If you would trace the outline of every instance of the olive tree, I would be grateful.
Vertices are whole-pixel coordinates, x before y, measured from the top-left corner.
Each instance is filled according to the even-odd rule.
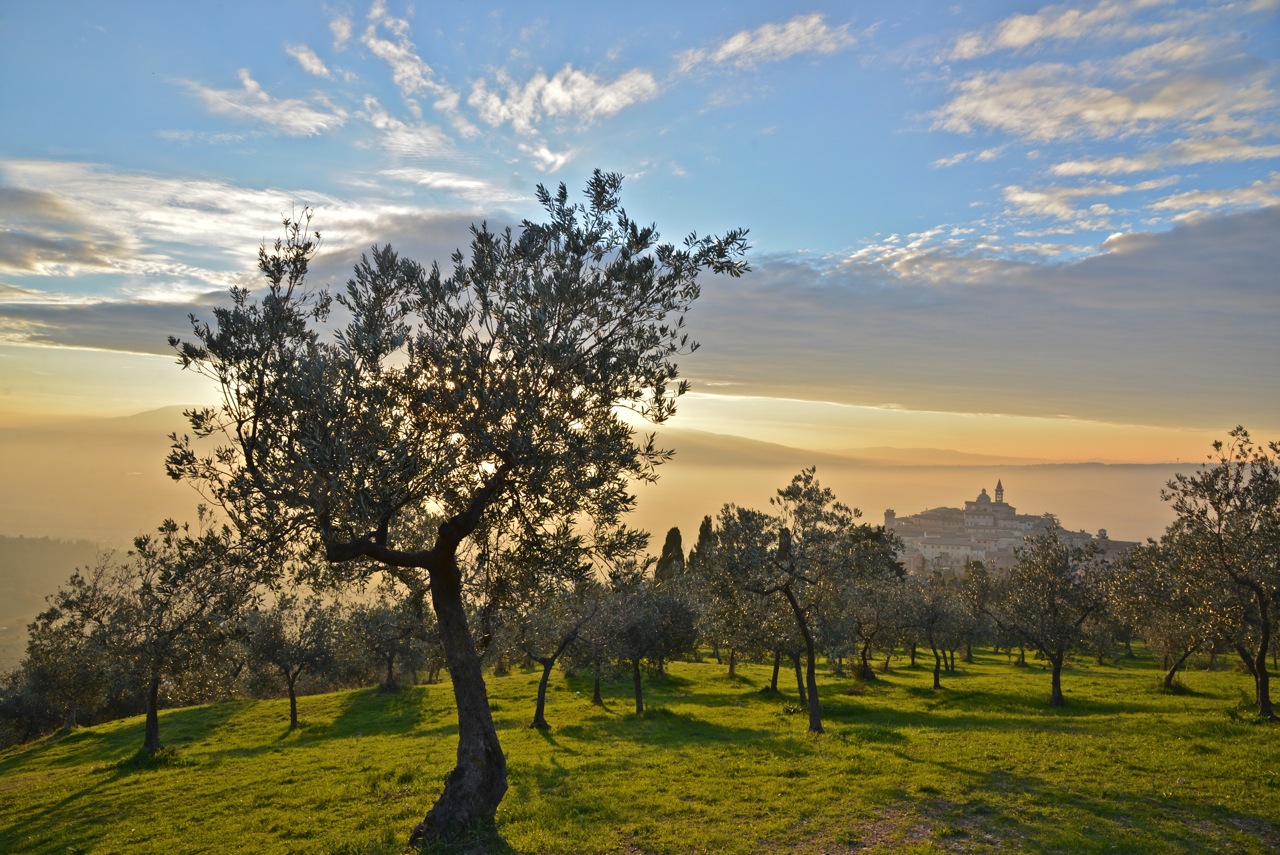
[[[162,679],[180,676],[185,663],[201,658],[230,635],[235,619],[252,601],[259,580],[258,567],[246,561],[244,555],[232,546],[232,533],[224,526],[210,526],[195,530],[167,519],[155,533],[136,537],[127,562],[119,566],[121,592],[108,618],[109,643],[131,659],[145,683],[145,726],[143,751],[154,752],[160,749],[158,706]]]
[[[545,715],[546,697],[552,671],[567,653],[591,636],[591,625],[600,619],[605,592],[598,570],[615,562],[634,560],[648,545],[649,533],[624,526],[587,531],[566,523],[556,530],[541,532],[538,537],[505,537],[497,541],[486,561],[506,583],[496,588],[490,585],[488,595],[499,622],[511,628],[516,648],[542,669],[531,728],[551,729]]]
[[[1162,682],[1166,689],[1172,689],[1179,670],[1190,656],[1221,636],[1224,618],[1231,613],[1231,601],[1221,590],[1206,590],[1189,565],[1176,535],[1165,534],[1160,541],[1149,541],[1127,550],[1105,582],[1105,589],[1109,608],[1120,618],[1139,631],[1149,647],[1162,657],[1165,674]]]
[[[171,476],[195,482],[264,547],[291,541],[315,543],[338,574],[358,577],[382,569],[413,590],[428,588],[453,684],[459,723],[457,761],[438,800],[410,836],[414,844],[492,821],[507,787],[506,762],[493,724],[480,662],[467,621],[459,547],[496,520],[518,518],[533,533],[569,519],[609,525],[633,506],[629,483],[656,478],[654,467],[670,456],[651,437],[639,442],[619,411],[624,408],[656,424],[668,419],[684,389],[674,358],[695,348],[684,329],[684,314],[699,292],[699,273],[708,270],[736,276],[744,272],[745,232],[733,230],[721,238],[690,235],[680,247],[659,242],[657,230],[630,219],[619,203],[621,177],[597,171],[587,183],[585,204],[570,202],[566,188],[536,188],[546,219],[499,231],[473,225],[469,253],[454,252],[448,272],[402,258],[389,246],[374,247],[339,294],[310,287],[305,276],[320,241],[307,216],[285,220],[286,236],[258,257],[266,286],[257,300],[244,288],[232,289],[230,306],[215,310],[212,323],[192,319],[193,340],[170,339],[183,366],[212,378],[223,396],[220,406],[189,413],[193,434],[221,437],[219,450],[202,458],[187,437],[176,437],[167,463]],[[335,300],[346,322],[330,334],[325,324]]]
[[[335,651],[335,637],[338,632],[336,610],[314,596],[302,601],[296,594],[286,593],[280,595],[270,608],[250,610],[241,618],[237,630],[251,662],[274,670],[285,683],[290,704],[290,730],[298,729],[297,694],[298,679],[305,673],[320,674],[329,670]]]
[[[393,585],[383,584],[379,589],[377,599],[370,602],[359,602],[350,607],[345,622],[349,643],[368,662],[374,663],[380,675],[380,687],[386,691],[399,691],[400,684],[396,676],[398,664],[401,671],[410,670],[415,680],[418,666],[427,658],[423,655],[436,638],[435,628],[420,599],[412,593],[405,595]]]
[[[903,595],[902,624],[906,628],[916,633],[916,637],[927,645],[933,657],[932,689],[941,690],[941,675],[945,659],[946,639],[956,609],[953,596],[939,577],[925,578],[913,576],[903,580]]]
[[[611,632],[613,652],[629,669],[632,676],[635,711],[638,716],[644,713],[643,688],[641,664],[646,660],[653,664],[692,651],[696,643],[696,615],[677,587],[659,584],[647,571],[650,562],[634,562],[618,568],[610,574],[610,588],[604,617]]]
[[[1055,524],[1040,534],[1030,538],[1018,552],[1017,561],[996,583],[993,595],[987,605],[988,613],[1000,628],[1036,650],[1051,664],[1051,706],[1060,707],[1066,703],[1061,689],[1061,674],[1067,655],[1081,645],[1085,621],[1103,606],[1102,590],[1098,582],[1102,563],[1097,545],[1073,546],[1063,542],[1060,536],[1061,529]]]
[[[823,733],[816,681],[817,615],[823,608],[847,608],[849,601],[846,596],[871,569],[892,565],[892,540],[882,528],[854,522],[860,513],[838,501],[832,491],[819,485],[814,468],[804,469],[770,499],[774,514],[726,505],[717,518],[716,560],[723,562],[723,572],[743,590],[762,596],[780,596],[786,603],[803,644],[806,664],[804,692],[808,707],[810,732]]]
[[[1257,714],[1269,720],[1276,717],[1270,697],[1267,659],[1280,617],[1280,441],[1257,445],[1242,426],[1230,432],[1229,440],[1214,442],[1214,453],[1196,473],[1175,475],[1161,495],[1171,503],[1176,516],[1168,531],[1176,540],[1176,550],[1203,602],[1220,602],[1228,606],[1220,612],[1220,623],[1254,680]]]

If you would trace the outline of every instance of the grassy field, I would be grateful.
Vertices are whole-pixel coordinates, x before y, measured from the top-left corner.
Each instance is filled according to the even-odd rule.
[[[589,704],[590,684],[557,676],[548,699],[549,733],[529,729],[537,675],[523,672],[488,682],[509,766],[510,789],[497,817],[499,837],[470,848],[514,853],[640,852],[1272,852],[1280,849],[1280,728],[1252,720],[1245,676],[1231,672],[1190,672],[1182,694],[1159,692],[1152,662],[1139,658],[1108,667],[1078,663],[1063,676],[1068,708],[1048,709],[1049,675],[1037,665],[1019,669],[987,653],[932,692],[929,669],[901,664],[871,685],[827,676],[821,683],[827,734],[811,737],[794,694],[762,695],[769,669],[748,665],[732,680],[715,662],[671,664],[668,675],[649,681],[646,715],[635,717],[625,681],[612,686],[603,709]],[[222,852],[395,853],[436,795],[453,760],[456,731],[447,684],[388,694],[370,690],[300,698],[303,728],[289,733],[287,701],[235,702],[161,713],[161,737],[174,750],[150,765],[132,759],[143,737],[140,718],[87,728],[0,754],[0,852],[49,853]]]

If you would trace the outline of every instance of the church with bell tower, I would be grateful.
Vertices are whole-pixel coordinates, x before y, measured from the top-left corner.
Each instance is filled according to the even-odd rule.
[[[911,516],[899,517],[891,510],[885,511],[885,527],[898,536],[904,545],[899,558],[909,572],[917,573],[935,570],[957,572],[969,561],[981,561],[989,568],[1010,566],[1016,558],[1015,551],[1025,543],[1026,538],[1038,534],[1051,524],[1051,516],[1019,514],[1016,508],[1006,502],[1002,480],[997,480],[993,498],[984,486],[974,499],[964,501],[964,508],[936,507]],[[1062,532],[1062,540],[1076,544],[1088,543],[1094,539],[1092,535],[1082,532]]]

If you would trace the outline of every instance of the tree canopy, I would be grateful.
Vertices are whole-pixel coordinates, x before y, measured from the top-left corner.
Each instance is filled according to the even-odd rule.
[[[415,841],[491,821],[506,788],[505,761],[491,720],[479,661],[466,623],[458,549],[465,539],[500,521],[533,540],[581,518],[608,530],[633,506],[629,482],[650,479],[670,453],[655,446],[653,435],[637,442],[621,408],[657,424],[671,416],[684,389],[675,358],[696,348],[684,329],[685,313],[699,292],[699,274],[705,270],[737,276],[746,271],[744,230],[716,237],[689,236],[680,247],[659,241],[657,229],[632,220],[619,203],[621,176],[596,171],[586,185],[586,203],[570,203],[567,188],[536,190],[546,219],[496,233],[485,222],[472,227],[470,253],[455,252],[448,273],[401,257],[389,246],[376,247],[358,263],[344,290],[333,295],[306,282],[308,264],[320,246],[308,215],[285,219],[285,237],[259,252],[266,287],[258,299],[243,287],[231,290],[231,305],[215,310],[212,323],[192,318],[192,340],[170,339],[183,366],[209,377],[221,390],[222,405],[189,413],[194,436],[220,438],[218,450],[202,457],[187,436],[175,436],[167,464],[171,477],[192,481],[223,507],[244,535],[267,549],[306,545],[321,550],[338,576],[359,577],[380,566],[414,591],[429,588],[460,711],[458,763],[436,805],[414,834]]]

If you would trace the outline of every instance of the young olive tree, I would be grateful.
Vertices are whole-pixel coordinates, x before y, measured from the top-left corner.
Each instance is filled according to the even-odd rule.
[[[354,604],[348,611],[345,624],[351,646],[362,655],[366,662],[373,663],[380,674],[380,689],[387,691],[398,691],[397,666],[403,671],[412,670],[414,678],[425,649],[434,641],[435,629],[419,599],[412,594],[404,595],[392,585],[382,585],[375,601]]]
[[[719,662],[727,658],[728,676],[737,677],[737,664],[741,655],[773,653],[778,649],[778,636],[794,635],[794,621],[789,614],[782,614],[783,625],[779,634],[777,623],[781,604],[754,594],[742,588],[718,553],[717,537],[712,517],[704,517],[695,549],[690,551],[686,589],[696,610],[699,641],[711,645]]]
[[[26,666],[34,669],[35,687],[52,693],[53,707],[64,711],[69,725],[81,711],[92,712],[94,706],[115,706],[118,713],[145,712],[143,752],[152,753],[161,749],[158,714],[162,691],[187,699],[206,699],[227,682],[217,674],[221,651],[240,612],[252,603],[261,573],[235,546],[227,527],[204,526],[209,521],[202,506],[198,530],[166,520],[155,534],[140,535],[123,560],[111,553],[101,557],[95,566],[74,574],[50,599],[51,606],[33,624]]]
[[[1280,441],[1257,445],[1242,426],[1231,431],[1229,440],[1214,442],[1214,454],[1195,474],[1177,474],[1162,493],[1177,515],[1168,532],[1176,541],[1178,555],[1200,594],[1200,602],[1224,604],[1219,621],[1253,678],[1258,715],[1268,720],[1276,717],[1270,696],[1267,658],[1280,621]]]
[[[1082,644],[1082,628],[1086,620],[1103,606],[1102,592],[1098,583],[1101,561],[1096,543],[1085,547],[1071,546],[1061,541],[1059,528],[1055,524],[1043,533],[1027,540],[1026,546],[1019,550],[1017,562],[997,582],[987,612],[999,626],[1043,655],[1051,667],[1051,707],[1066,705],[1061,688],[1061,674],[1067,655]]]
[[[647,571],[649,562],[635,562],[618,568],[610,574],[610,589],[604,617],[611,631],[613,652],[629,669],[632,676],[635,711],[638,716],[644,713],[642,664],[646,659],[652,664],[692,651],[696,643],[696,615],[681,592],[674,586],[661,586]]]
[[[124,593],[111,614],[108,632],[114,645],[133,659],[146,685],[146,716],[143,751],[159,751],[158,704],[162,678],[179,676],[185,663],[200,658],[229,635],[236,617],[250,604],[260,580],[256,569],[232,543],[232,533],[224,525],[196,531],[167,519],[155,534],[136,537],[129,562],[119,568],[124,580]]]
[[[240,619],[237,630],[251,662],[274,670],[286,684],[290,706],[290,731],[299,727],[297,707],[297,682],[304,673],[321,674],[329,670],[335,654],[335,639],[339,630],[334,609],[315,596],[302,600],[295,594],[287,593],[279,596],[271,608],[250,610]]]
[[[823,732],[816,680],[817,659],[816,614],[823,608],[847,608],[848,601],[844,596],[867,571],[892,564],[893,544],[883,529],[854,522],[859,512],[837,501],[832,490],[821,486],[812,467],[802,471],[770,501],[776,512],[772,514],[726,505],[718,515],[716,560],[723,562],[723,571],[742,589],[761,596],[779,595],[786,601],[805,649],[805,691],[811,732]]]
[[[193,319],[193,341],[171,340],[183,366],[212,378],[222,394],[221,406],[189,413],[193,434],[223,438],[216,453],[201,457],[186,437],[176,438],[167,463],[171,475],[197,484],[263,545],[300,541],[318,544],[338,575],[362,576],[381,568],[413,590],[428,588],[452,680],[459,724],[457,761],[438,800],[410,837],[414,844],[491,822],[507,787],[506,764],[491,716],[479,657],[468,626],[458,548],[494,520],[520,518],[533,533],[568,519],[609,526],[632,507],[630,480],[652,480],[668,453],[636,438],[618,411],[625,407],[656,424],[668,419],[684,389],[674,357],[694,349],[682,326],[704,270],[738,276],[744,271],[745,231],[731,231],[721,238],[689,236],[682,247],[659,243],[657,230],[629,219],[619,202],[621,177],[597,171],[587,183],[585,204],[570,203],[566,189],[536,189],[547,219],[500,232],[473,225],[470,253],[455,252],[449,272],[424,268],[382,245],[361,260],[337,301],[349,320],[331,336],[323,331],[332,298],[306,284],[307,267],[319,244],[308,218],[286,221],[286,238],[259,254],[266,288],[258,301],[238,287],[210,324]],[[432,529],[420,524],[427,516],[440,520]]]
[[[902,618],[904,625],[917,633],[917,637],[929,647],[934,661],[932,688],[937,691],[942,688],[941,675],[949,649],[953,656],[947,670],[954,671],[954,649],[960,645],[966,629],[966,613],[958,593],[947,585],[939,574],[929,578],[909,577],[903,580],[904,601]]]
[[[621,561],[630,561],[642,554],[648,543],[649,533],[624,526],[588,531],[567,523],[556,529],[499,538],[487,559],[500,572],[489,574],[503,579],[505,585],[488,593],[500,623],[513,629],[514,647],[542,669],[531,728],[550,729],[545,713],[547,690],[554,667],[573,648],[581,646],[591,635],[592,625],[600,620],[606,594],[597,569]]]

